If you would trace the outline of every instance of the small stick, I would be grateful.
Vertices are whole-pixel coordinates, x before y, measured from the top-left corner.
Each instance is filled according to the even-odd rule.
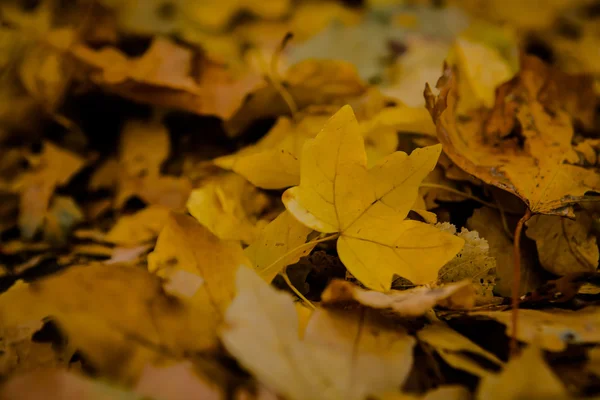
[[[511,301],[512,309],[512,329],[510,343],[510,350],[512,355],[518,354],[517,333],[519,299],[520,281],[521,274],[520,267],[521,256],[520,247],[520,242],[522,230],[524,225],[532,216],[531,209],[527,208],[526,212],[518,222],[514,233],[513,252],[514,261],[513,268],[513,276],[512,297]]]

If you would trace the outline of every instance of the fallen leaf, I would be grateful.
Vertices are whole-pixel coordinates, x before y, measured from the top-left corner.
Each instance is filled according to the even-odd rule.
[[[600,318],[598,318],[599,309],[595,307],[588,307],[577,311],[562,310],[558,309],[544,311],[529,309],[520,309],[518,329],[516,336],[518,340],[528,343],[537,342],[540,347],[549,351],[563,351],[569,344],[600,343]],[[512,331],[511,311],[482,311],[469,313],[473,316],[481,316],[491,318],[507,326],[507,332]]]
[[[561,276],[571,273],[584,272],[595,272],[598,266],[599,252],[596,237],[591,231],[592,220],[586,212],[576,212],[576,220],[571,220],[555,216],[535,215],[527,223],[526,235],[531,239],[535,240],[541,265],[551,273]]]
[[[384,293],[362,289],[348,281],[338,280],[333,280],[321,295],[323,305],[345,304],[355,302],[371,308],[389,310],[398,316],[407,317],[420,317],[437,305],[449,306],[455,309],[469,309],[475,305],[475,294],[470,281],[466,280],[434,288],[418,287],[401,291],[393,290]]]
[[[256,240],[244,250],[245,255],[249,258],[257,273],[260,276],[268,282],[271,282],[275,277],[284,267],[295,263],[302,257],[309,254],[317,243],[311,245],[307,243],[304,247],[308,234],[313,231],[296,220],[288,211],[284,211],[274,220],[266,226],[263,229],[258,235]]]
[[[404,382],[412,365],[413,338],[401,330],[378,325],[372,315],[367,312],[359,314],[321,310],[314,311],[302,341],[298,336],[298,321],[291,297],[270,287],[252,271],[246,268],[240,268],[237,277],[237,295],[226,314],[226,326],[221,333],[221,338],[227,350],[261,381],[291,399],[362,399],[371,394],[394,389]]]
[[[120,209],[131,196],[137,196],[150,205],[161,205],[176,209],[182,208],[191,190],[191,183],[185,178],[170,176],[164,176],[161,172],[162,163],[168,158],[170,151],[170,138],[166,127],[160,123],[152,122],[146,122],[133,120],[126,123],[121,133],[119,148],[119,166],[117,180],[117,193],[115,201],[115,207]],[[102,179],[97,175],[97,180]],[[101,182],[93,182],[97,185]],[[105,173],[110,173],[110,169]]]
[[[255,144],[244,148],[236,153],[214,159],[215,164],[225,169],[231,170],[244,177],[255,186],[266,189],[277,189],[297,185],[300,180],[300,159],[302,147],[305,141],[316,136],[329,116],[308,115],[297,123],[286,117],[280,117],[268,133]]]
[[[367,88],[358,76],[355,68],[349,63],[331,60],[306,60],[290,67],[286,73],[282,83],[300,110],[308,106],[327,105],[335,105],[340,106],[347,103],[351,99],[356,98],[364,94]],[[237,136],[252,122],[262,118],[285,115],[289,113],[289,107],[281,97],[280,93],[271,85],[266,85],[251,93],[236,113],[226,122],[225,127],[232,136]]]
[[[260,229],[259,216],[269,204],[269,198],[242,177],[232,173],[218,175],[206,180],[200,187],[192,191],[187,201],[187,208],[191,215],[218,237],[225,240],[241,240],[246,243],[253,243]]]
[[[157,237],[168,219],[169,211],[168,207],[158,206],[150,206],[131,215],[127,215],[120,217],[110,231],[105,235],[104,240],[110,243],[125,246],[135,246],[152,240]]]
[[[20,202],[19,227],[24,238],[31,239],[42,224],[55,189],[60,186],[64,185],[84,166],[85,162],[82,158],[75,154],[59,147],[48,141],[44,141],[42,151],[33,168],[25,173],[15,182],[14,189],[20,193]]]
[[[450,365],[455,368],[466,371],[478,377],[484,377],[496,371],[484,367],[468,355],[475,355],[483,358],[492,365],[499,369],[504,363],[491,353],[482,348],[446,325],[441,323],[435,323],[427,326],[417,332],[417,338],[433,347],[444,360]]]
[[[545,362],[542,352],[538,346],[531,344],[520,355],[510,360],[502,372],[496,375],[491,374],[483,377],[477,389],[476,398],[480,400],[537,399],[567,399],[571,398],[562,383]]]
[[[458,83],[458,90],[460,94],[457,111],[460,114],[466,111],[482,106],[490,108],[494,105],[494,100],[496,87],[508,80],[512,77],[513,73],[507,60],[503,59],[501,55],[497,50],[482,43],[476,42],[464,37],[457,39],[452,48],[449,62],[457,66],[461,77]]]
[[[201,321],[197,320],[198,315],[189,307],[164,293],[160,279],[141,268],[122,265],[91,264],[84,266],[73,266],[62,272],[29,284],[19,282],[0,296],[0,320],[3,326],[8,327],[52,317],[61,331],[65,333],[71,345],[76,349],[96,368],[114,379],[126,381],[136,378],[145,364],[151,361],[180,356],[187,352],[204,350],[215,346],[214,332]]]
[[[577,155],[569,145],[574,131],[569,116],[563,109],[549,114],[534,95],[539,85],[538,81],[530,82],[527,70],[522,70],[516,78],[502,86],[496,96],[514,103],[510,96],[516,90],[522,99],[501,121],[510,122],[517,118],[522,127],[525,144],[523,149],[516,147],[511,139],[503,140],[501,145],[489,143],[493,138],[481,129],[483,122],[481,116],[474,116],[467,121],[459,120],[456,108],[458,98],[457,79],[449,68],[439,82],[440,94],[435,98],[427,86],[426,92],[427,104],[438,130],[438,137],[450,159],[461,168],[487,183],[513,193],[524,201],[532,212],[552,215],[573,216],[572,205],[584,199],[587,192],[600,189],[600,176],[595,171],[564,163]],[[503,102],[497,99],[495,107],[501,107]]]
[[[436,225],[445,231],[456,235],[464,240],[465,244],[459,253],[451,260],[442,267],[438,273],[438,281],[444,283],[457,282],[466,279],[470,279],[478,297],[478,302],[488,300],[493,298],[493,291],[495,284],[495,275],[496,261],[489,253],[490,247],[486,239],[480,237],[478,231],[469,231],[462,227],[460,233],[456,233],[456,227],[448,223],[444,223]]]
[[[316,138],[307,142],[303,149],[301,164],[301,184],[288,190],[281,196],[285,206],[295,217],[307,226],[324,233],[339,233],[337,248],[340,258],[349,271],[366,286],[379,290],[390,290],[393,275],[398,274],[416,284],[427,283],[436,279],[439,268],[459,251],[463,244],[462,240],[424,223],[405,219],[416,198],[419,183],[434,167],[441,150],[440,145],[416,150],[409,156],[402,152],[394,152],[367,171],[364,146],[354,114],[349,106],[345,106],[329,120]],[[423,256],[423,248],[428,248],[427,257]],[[371,263],[376,259],[377,268]]]
[[[489,253],[496,261],[496,275],[497,279],[495,283],[494,292],[502,296],[511,296],[511,292],[514,268],[513,243],[503,227],[502,218],[499,212],[488,207],[484,207],[475,210],[473,214],[467,221],[467,228],[473,231],[477,231],[480,235],[486,239],[489,245]],[[520,295],[533,291],[541,285],[544,280],[543,270],[538,266],[533,247],[532,242],[527,243],[525,238],[521,238],[521,244],[522,248],[520,264]]]
[[[211,333],[210,340],[216,340],[216,329],[223,319],[226,310],[235,294],[234,282],[236,271],[240,265],[251,266],[250,262],[244,254],[239,243],[235,241],[222,241],[191,217],[181,214],[171,213],[158,239],[153,253],[148,256],[148,267],[149,271],[165,279],[164,290],[179,298],[186,304],[190,304],[198,320]]]

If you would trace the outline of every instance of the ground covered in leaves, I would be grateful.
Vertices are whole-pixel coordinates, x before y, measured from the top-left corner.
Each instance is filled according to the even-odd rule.
[[[600,284],[598,238],[600,234],[600,2],[589,0],[340,1],[280,0],[76,0],[6,0],[0,4],[0,399],[294,399],[600,399]]]

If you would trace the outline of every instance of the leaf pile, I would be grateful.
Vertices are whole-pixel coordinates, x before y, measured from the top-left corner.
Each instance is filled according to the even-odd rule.
[[[600,394],[600,275],[599,271],[600,195],[600,83],[598,7],[592,0],[534,2],[468,1],[219,1],[8,0],[0,4],[0,399],[287,399],[294,400],[591,398]]]

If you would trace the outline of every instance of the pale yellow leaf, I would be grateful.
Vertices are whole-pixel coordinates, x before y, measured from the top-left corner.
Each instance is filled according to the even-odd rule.
[[[229,352],[262,382],[292,400],[316,399],[333,400],[341,399],[355,400],[364,399],[367,395],[395,389],[405,380],[412,365],[412,350],[415,340],[401,329],[390,329],[378,324],[371,314],[366,311],[357,313],[320,310],[314,311],[302,341],[298,336],[298,320],[292,299],[289,295],[275,290],[249,269],[239,268],[237,279],[237,296],[228,310],[226,316],[226,326],[221,335],[222,341]]]
[[[497,375],[488,375],[483,377],[477,389],[476,400],[501,400],[524,399],[548,399],[565,400],[571,398],[564,386],[547,364],[539,347],[533,344],[524,349],[520,356],[511,359],[502,372]]]
[[[449,308],[466,309],[474,307],[475,301],[475,293],[468,280],[458,282],[435,288],[419,287],[401,291],[397,290],[392,290],[384,293],[363,289],[347,281],[339,280],[333,280],[321,295],[322,304],[342,304],[350,302],[356,302],[365,306],[377,309],[387,309],[397,315],[405,317],[416,317],[421,316],[437,305],[451,306]]]
[[[229,173],[213,177],[203,183],[201,187],[193,190],[187,202],[187,208],[191,215],[218,237],[225,240],[241,240],[246,243],[251,243],[255,240],[260,229],[257,225],[259,216],[269,204],[268,197],[239,175]]]

